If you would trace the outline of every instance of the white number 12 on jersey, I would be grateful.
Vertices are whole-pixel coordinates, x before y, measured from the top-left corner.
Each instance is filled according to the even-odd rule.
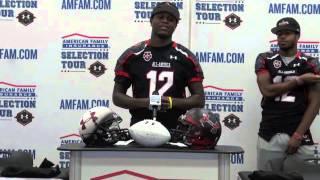
[[[163,96],[162,95],[173,85],[173,78],[174,72],[170,71],[163,71],[159,72],[159,74],[157,77],[158,72],[154,70],[152,70],[147,73],[147,80],[148,78],[150,83],[149,90],[149,98],[156,89],[157,80],[158,81],[166,81],[166,82],[158,91],[159,95]],[[158,80],[157,78],[158,76]]]
[[[295,96],[291,96],[287,95],[291,92],[287,92],[285,93],[280,96],[275,97],[275,101],[288,102],[295,102]],[[284,78],[281,76],[275,76],[273,80],[273,83],[278,83],[287,81],[294,77],[295,76],[287,76]]]

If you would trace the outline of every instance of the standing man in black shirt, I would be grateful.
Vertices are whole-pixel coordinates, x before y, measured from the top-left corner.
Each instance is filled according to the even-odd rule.
[[[319,110],[320,104],[320,91],[319,60],[301,53],[297,49],[297,45],[300,35],[300,27],[297,21],[293,18],[287,17],[279,20],[276,25],[271,31],[276,34],[279,47],[279,52],[268,52],[259,54],[256,60],[255,71],[257,75],[257,82],[263,97],[261,104],[262,108],[262,120],[260,124],[258,143],[257,148],[258,152],[258,169],[263,170],[279,170],[274,167],[281,167],[281,164],[276,165],[275,162],[282,163],[286,157],[301,157],[305,155],[312,155],[314,149],[312,137],[309,129]]]
[[[178,117],[189,109],[197,107],[203,108],[204,104],[204,95],[202,81],[204,79],[202,70],[194,54],[184,46],[172,41],[172,35],[180,19],[180,15],[178,9],[173,3],[167,2],[161,2],[153,9],[150,20],[152,31],[150,40],[143,41],[127,49],[120,57],[117,62],[115,70],[115,83],[113,93],[113,103],[120,107],[129,109],[132,116],[130,125],[145,119],[152,119],[152,112],[150,109],[149,98],[156,90],[161,96],[161,109],[157,114],[157,120],[169,129],[176,128]],[[127,95],[127,90],[132,85],[132,97]],[[185,90],[186,86],[189,90],[192,96],[186,97]]]

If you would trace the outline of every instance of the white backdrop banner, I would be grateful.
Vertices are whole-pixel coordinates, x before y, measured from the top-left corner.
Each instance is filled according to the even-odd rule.
[[[130,116],[127,110],[113,106],[112,99],[114,69],[117,59],[127,48],[139,42],[150,38],[151,30],[149,19],[153,7],[161,0],[57,0],[53,1],[37,0],[0,0],[0,117],[0,150],[9,151],[26,151],[32,154],[37,165],[46,157],[63,167],[69,167],[70,152],[57,152],[57,147],[63,144],[81,142],[78,132],[80,118],[85,111],[96,106],[106,106],[111,108],[123,117],[122,127],[128,127]],[[277,49],[276,37],[270,30],[280,18],[289,16],[297,19],[300,24],[302,31],[298,49],[315,57],[319,57],[319,48],[320,34],[316,25],[320,22],[320,5],[318,0],[263,0],[259,1],[251,0],[173,0],[182,15],[173,39],[189,48],[196,54],[206,76],[204,81],[206,100],[205,108],[209,109],[220,114],[223,131],[219,144],[240,146],[244,148],[245,155],[232,155],[231,177],[235,177],[238,170],[256,170],[256,142],[261,113],[260,102],[261,96],[257,86],[254,65],[257,53]],[[320,118],[318,115],[311,129],[316,142],[320,142]]]

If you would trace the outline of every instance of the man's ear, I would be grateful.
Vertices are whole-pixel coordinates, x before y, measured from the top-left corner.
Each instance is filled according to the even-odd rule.
[[[151,17],[150,20],[150,26],[152,23],[153,17]]]

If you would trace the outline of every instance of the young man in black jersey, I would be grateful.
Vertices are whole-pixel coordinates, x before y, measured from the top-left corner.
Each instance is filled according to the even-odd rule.
[[[255,71],[257,75],[257,82],[260,90],[263,96],[261,103],[262,110],[262,120],[260,124],[257,148],[258,158],[258,169],[263,170],[280,170],[276,168],[281,167],[284,159],[289,158],[298,158],[302,159],[309,155],[312,155],[314,150],[312,137],[309,129],[319,110],[320,104],[320,91],[319,60],[315,58],[305,55],[297,50],[297,45],[300,35],[300,27],[297,21],[293,18],[287,17],[279,20],[276,25],[271,31],[276,34],[279,47],[279,52],[267,52],[259,54],[256,60]]]
[[[153,9],[150,20],[152,31],[150,40],[143,41],[127,49],[120,57],[117,62],[115,70],[115,83],[113,93],[113,103],[120,107],[129,109],[132,116],[130,125],[145,119],[152,119],[152,112],[150,109],[149,98],[156,90],[161,96],[161,109],[157,114],[157,120],[169,129],[176,128],[178,117],[189,109],[197,107],[202,108],[204,105],[204,95],[202,81],[204,79],[202,70],[194,54],[184,46],[172,41],[172,35],[176,28],[180,19],[180,15],[178,10],[174,3],[164,2],[159,4]],[[132,97],[127,95],[127,90],[132,85]],[[189,97],[186,97],[185,90],[187,86],[191,94]]]

